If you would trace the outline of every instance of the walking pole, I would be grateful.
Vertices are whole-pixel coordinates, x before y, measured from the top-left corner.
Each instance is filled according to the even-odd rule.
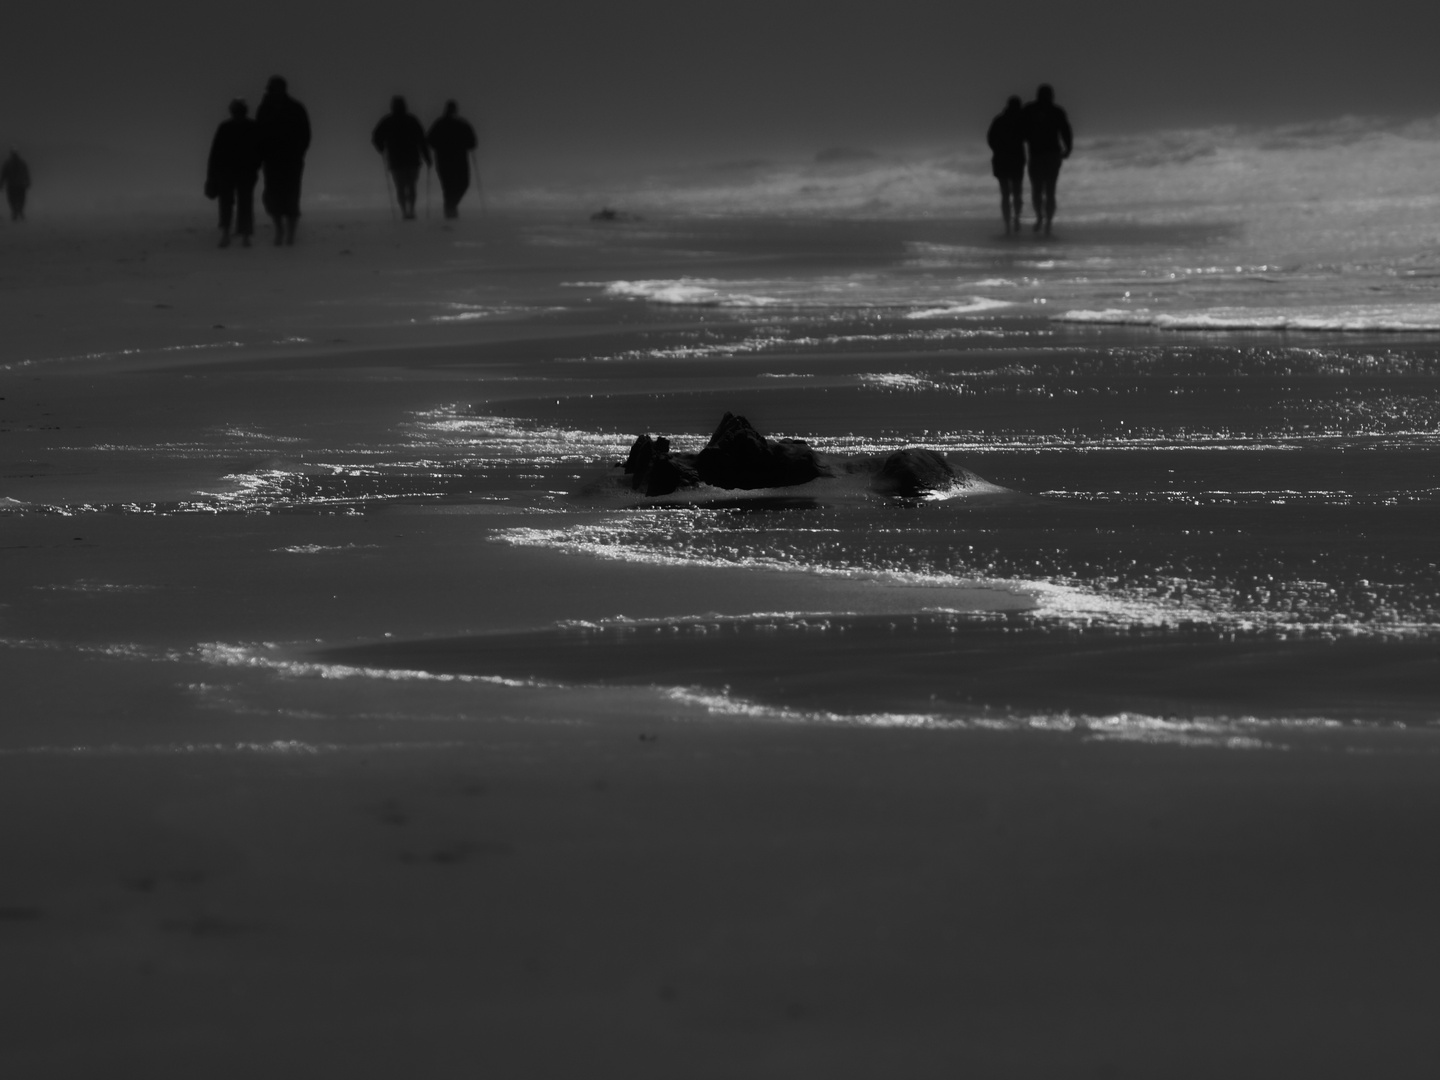
[[[482,216],[486,213],[486,202],[482,182],[475,151],[472,149],[469,153],[472,166],[472,170],[475,180],[477,195],[479,199],[481,212]]]
[[[431,216],[431,166],[427,161],[425,174],[426,178],[425,193],[426,194],[425,207],[426,212],[425,216],[428,221]]]
[[[388,161],[388,153],[382,157],[382,171],[384,175],[387,193],[387,202],[392,218],[392,222],[396,220],[397,208],[396,210],[397,198],[393,186]]]

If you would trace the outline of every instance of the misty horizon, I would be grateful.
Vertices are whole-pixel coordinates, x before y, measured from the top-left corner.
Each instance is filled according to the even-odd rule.
[[[397,92],[427,124],[452,97],[479,130],[486,177],[495,189],[610,178],[755,160],[797,162],[831,148],[855,148],[892,156],[980,146],[987,122],[1012,92],[1029,98],[1040,81],[1053,83],[1080,140],[1179,129],[1324,123],[1348,116],[1411,120],[1440,114],[1440,92],[1428,77],[1428,36],[1390,2],[1368,7],[1365,15],[1317,19],[1294,2],[1256,8],[1228,2],[1157,17],[1139,3],[1117,2],[1080,12],[1055,2],[1030,7],[1021,21],[998,11],[961,12],[933,3],[888,4],[882,20],[865,4],[803,1],[766,5],[743,0],[718,13],[648,0],[626,0],[598,9],[569,0],[476,11],[427,2],[407,6],[408,20],[325,0],[298,11],[264,0],[221,29],[211,16],[170,0],[148,0],[84,17],[28,9],[13,15],[0,51],[0,144],[20,149],[37,169],[36,200],[68,186],[53,165],[83,174],[82,189],[146,188],[171,193],[196,189],[210,136],[235,96],[257,105],[267,76],[282,73],[311,114],[315,132],[306,190],[348,197],[381,184],[367,134]]]

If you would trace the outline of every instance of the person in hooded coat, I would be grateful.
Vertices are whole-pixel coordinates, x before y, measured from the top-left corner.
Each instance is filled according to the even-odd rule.
[[[477,148],[478,142],[473,127],[458,115],[458,104],[452,100],[446,102],[442,116],[432,124],[427,135],[427,141],[434,154],[435,167],[441,185],[445,218],[450,219],[458,218],[458,206],[469,188],[470,178],[469,154]]]
[[[1004,110],[994,118],[987,132],[987,142],[992,152],[992,172],[999,182],[1001,190],[1002,215],[1004,219],[1006,235],[1020,232],[1023,209],[1023,187],[1026,159],[1021,98],[1011,95]]]
[[[0,168],[0,188],[4,188],[11,213],[11,220],[17,222],[23,219],[26,200],[31,183],[30,171],[26,163],[14,149]]]
[[[230,117],[217,127],[209,153],[205,191],[206,197],[219,200],[220,247],[226,247],[230,245],[232,221],[243,246],[249,246],[254,229],[253,197],[261,162],[261,138],[258,123],[248,116],[248,107],[243,100],[235,99],[229,106]]]
[[[293,244],[300,210],[300,192],[305,159],[311,140],[311,129],[307,110],[301,103],[289,96],[286,80],[278,75],[269,80],[266,93],[256,113],[255,122],[259,125],[264,183],[262,202],[267,213],[275,223],[275,244]]]
[[[384,156],[387,167],[394,179],[396,194],[403,216],[407,220],[414,220],[418,178],[422,159],[427,169],[431,164],[431,153],[426,141],[425,132],[419,120],[409,112],[404,98],[396,95],[391,102],[391,110],[376,126],[372,134],[372,145]]]

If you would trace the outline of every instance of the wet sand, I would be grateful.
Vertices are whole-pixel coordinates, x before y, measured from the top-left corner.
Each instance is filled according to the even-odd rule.
[[[7,869],[3,910],[7,1072],[30,1077],[142,1071],[149,1075],[474,1075],[794,1076],[953,1075],[957,1067],[1002,1076],[1425,1075],[1437,940],[1427,899],[1437,885],[1431,835],[1439,806],[1431,757],[1173,750],[1032,737],[680,723],[617,716],[581,725],[472,725],[457,746],[410,750],[362,745],[326,755],[34,756],[0,758]]]
[[[652,420],[641,389],[663,364],[599,376],[554,361],[574,342],[638,331],[595,318],[426,322],[487,288],[489,305],[557,296],[570,272],[504,262],[507,239],[436,272],[430,237],[316,223],[289,263],[262,263],[222,304],[213,253],[182,230],[139,261],[133,232],[78,241],[87,253],[4,295],[6,326],[22,326],[0,358],[0,666],[7,702],[0,728],[0,995],[6,1018],[0,1061],[13,1076],[459,1075],[920,1076],[1416,1075],[1428,1064],[1434,861],[1428,856],[1440,799],[1427,696],[1436,663],[1422,646],[1389,653],[1342,690],[1380,703],[1379,722],[1287,738],[1285,724],[1324,708],[1336,679],[1267,704],[1266,694],[1338,665],[1321,649],[1286,671],[1284,646],[1181,654],[1046,652],[1008,668],[980,650],[973,674],[949,669],[955,633],[999,626],[1035,600],[990,584],[940,586],[727,567],[635,563],[492,542],[497,530],[603,518],[608,509],[570,498],[591,473],[580,466],[550,503],[540,497],[556,476],[452,474],[426,467],[358,490],[316,479],[310,508],[181,504],[240,493],[231,477],[288,471],[331,453],[360,455],[436,403],[531,403],[560,377],[577,397],[634,378],[615,401],[621,433]],[[970,722],[1054,706],[1057,690],[1115,707],[1104,664],[1128,666],[1132,706],[1202,712],[1206,690],[1225,689],[1224,711],[1266,711],[1276,725],[1238,750],[1218,738],[1115,742],[1096,729],[906,728],[939,687]],[[763,408],[778,400],[713,364],[662,377]],[[907,688],[905,664],[867,673],[867,650],[893,623],[911,645],[874,647],[949,681]],[[830,617],[820,636],[765,637],[763,612]],[[763,709],[717,709],[709,699],[728,668],[735,702]],[[1252,685],[1234,678],[1246,656],[1263,672]]]

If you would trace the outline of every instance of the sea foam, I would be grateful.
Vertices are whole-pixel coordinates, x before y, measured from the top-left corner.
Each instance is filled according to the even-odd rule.
[[[1215,331],[1392,332],[1440,332],[1440,304],[1417,303],[1363,306],[1301,307],[1292,310],[1232,307],[1180,312],[1109,308],[1097,310],[1075,309],[1053,316],[1054,321],[1060,322],[1153,327],[1166,330]]]

